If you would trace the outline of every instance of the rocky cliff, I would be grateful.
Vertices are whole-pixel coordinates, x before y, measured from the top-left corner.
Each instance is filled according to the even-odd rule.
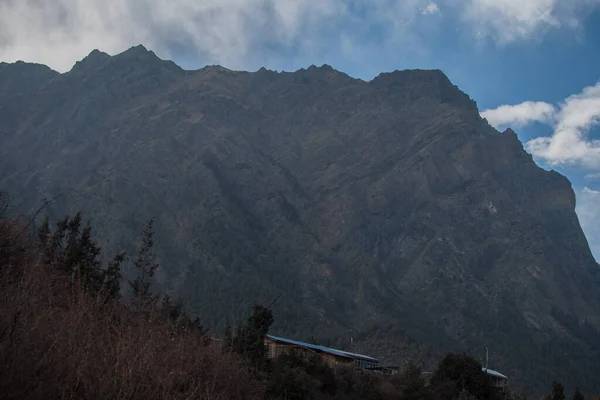
[[[284,292],[277,304],[274,333],[307,340],[312,334],[325,344],[347,346],[351,335],[357,348],[396,364],[414,356],[427,361],[447,351],[466,351],[478,356],[489,346],[491,366],[507,374],[515,384],[532,391],[547,387],[552,378],[598,392],[600,371],[600,268],[593,258],[574,211],[575,199],[569,181],[558,173],[538,168],[512,131],[498,132],[480,117],[475,102],[453,85],[441,71],[408,70],[382,74],[367,83],[325,66],[280,73],[264,69],[245,73],[215,66],[187,72],[139,46],[112,57],[96,50],[63,75],[42,66],[23,63],[0,64],[0,186],[18,195],[27,211],[44,198],[64,193],[45,210],[52,218],[81,209],[93,222],[106,251],[131,250],[146,218],[156,217],[161,284],[183,294],[210,325],[218,329],[242,317],[250,302],[267,301]]]

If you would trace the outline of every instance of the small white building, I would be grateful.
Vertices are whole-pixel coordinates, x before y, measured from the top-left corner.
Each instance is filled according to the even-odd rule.
[[[485,373],[492,378],[492,381],[495,387],[504,391],[506,390],[507,386],[508,377],[497,371],[487,368],[483,367],[482,369],[484,373]]]

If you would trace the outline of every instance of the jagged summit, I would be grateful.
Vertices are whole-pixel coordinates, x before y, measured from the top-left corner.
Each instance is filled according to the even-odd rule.
[[[398,70],[391,72],[381,73],[368,83],[375,87],[387,90],[393,90],[415,100],[427,98],[456,106],[470,113],[474,116],[479,114],[476,102],[452,83],[445,73],[438,69],[429,70],[415,69],[409,70]]]
[[[89,55],[84,58],[80,61],[77,61],[70,72],[73,73],[88,73],[99,69],[106,65],[112,59],[110,55],[106,53],[102,52],[95,48]]]
[[[83,60],[87,60],[90,62],[104,62],[110,59],[111,57],[110,55],[97,49],[95,49]]]
[[[391,83],[399,84],[410,81],[423,81],[441,83],[450,83],[450,81],[443,71],[436,69],[408,69],[404,70],[396,70],[389,72],[382,72],[370,81],[374,84],[393,84]]]
[[[123,52],[122,54],[128,53],[129,54],[143,54],[150,53],[154,54],[152,51],[147,49],[144,45],[140,44],[133,46]]]
[[[336,70],[330,65],[328,64],[322,64],[321,66],[317,66],[313,64],[312,64],[306,69],[309,71],[329,71],[340,72]]]
[[[20,71],[35,71],[33,70],[42,71],[51,71],[58,75],[58,73],[49,67],[43,64],[31,62],[27,62],[22,60],[18,60],[12,63],[8,62],[0,62],[0,68],[3,68],[5,70],[11,69],[15,71],[19,70]]]
[[[131,61],[143,59],[144,60],[153,60],[155,59],[160,60],[153,51],[148,50],[146,47],[140,44],[140,45],[133,46],[120,53],[114,55],[114,58],[119,59],[126,59]]]
[[[60,74],[45,65],[20,61],[13,63],[0,63],[0,94],[13,92],[16,93],[23,93],[38,89],[49,82],[55,77]]]
[[[204,70],[206,71],[223,72],[227,73],[238,72],[218,64],[214,64],[212,65],[207,65],[201,68],[200,71]]]
[[[120,66],[129,65],[133,65],[144,68],[156,68],[163,69],[175,72],[183,72],[183,69],[170,60],[164,60],[158,57],[154,51],[148,49],[144,46],[140,44],[140,45],[130,47],[130,48],[112,57],[113,63]]]

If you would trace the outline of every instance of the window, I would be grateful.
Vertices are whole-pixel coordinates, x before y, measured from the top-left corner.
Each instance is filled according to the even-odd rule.
[[[375,362],[357,359],[355,359],[354,362],[355,367],[363,369],[366,368],[371,368],[376,366],[376,364]]]

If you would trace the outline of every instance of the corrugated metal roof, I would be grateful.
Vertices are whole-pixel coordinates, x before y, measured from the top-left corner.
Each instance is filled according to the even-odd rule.
[[[276,341],[282,342],[299,346],[311,349],[328,353],[337,356],[360,360],[373,362],[378,363],[379,361],[378,359],[364,355],[358,354],[330,348],[318,345],[311,344],[290,339],[275,336],[271,335],[267,335],[267,338]]]
[[[488,374],[492,376],[497,377],[503,379],[507,379],[509,378],[499,372],[491,369],[483,367],[482,370]]]

